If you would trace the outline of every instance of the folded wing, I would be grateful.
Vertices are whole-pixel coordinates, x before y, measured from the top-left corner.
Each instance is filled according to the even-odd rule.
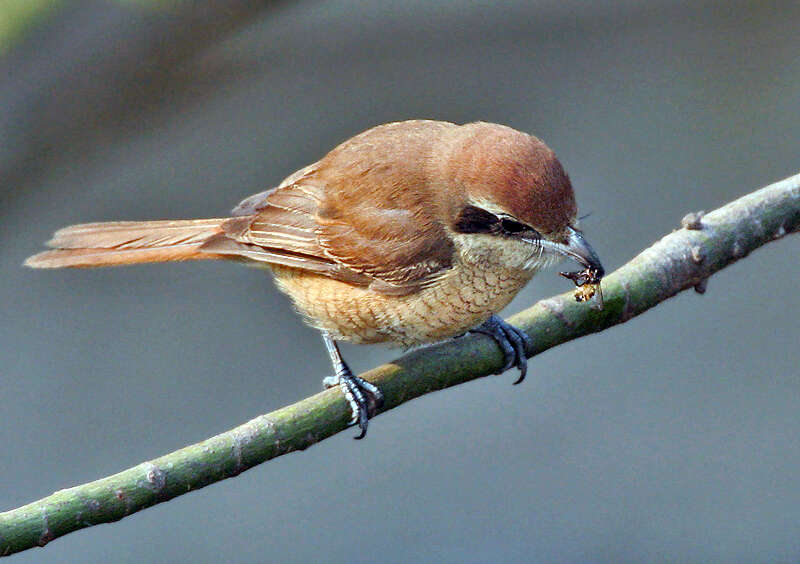
[[[223,225],[223,233],[214,237],[202,248],[209,253],[235,255],[248,259],[307,270],[350,283],[367,286],[382,293],[403,295],[432,282],[447,272],[452,264],[453,246],[445,230],[434,218],[426,205],[417,205],[420,195],[401,186],[396,197],[387,199],[362,176],[364,183],[353,181],[344,189],[329,190],[312,165],[291,176],[278,188],[250,197],[234,209],[234,216]],[[358,197],[348,197],[347,191],[356,191]]]

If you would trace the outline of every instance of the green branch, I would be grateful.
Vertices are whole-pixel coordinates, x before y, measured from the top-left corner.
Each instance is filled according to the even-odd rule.
[[[0,514],[0,554],[10,554],[45,544],[67,533],[93,525],[115,521],[140,510],[242,472],[277,456],[306,448],[348,427],[350,409],[338,389],[332,389],[252,420],[232,430],[100,480],[63,490],[35,502]],[[702,293],[707,277],[765,244],[800,229],[800,174],[747,195],[709,214],[689,214],[683,221],[683,228],[669,234],[602,281],[605,306],[601,311],[574,300],[571,293],[548,298],[510,319],[534,337],[535,345],[527,352],[529,357],[569,340],[622,323],[682,291],[693,287]],[[364,377],[380,386],[386,399],[385,412],[416,397],[494,373],[502,364],[502,355],[489,336],[473,335],[422,349],[365,373]]]

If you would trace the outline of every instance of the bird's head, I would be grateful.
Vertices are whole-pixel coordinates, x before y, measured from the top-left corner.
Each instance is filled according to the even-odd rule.
[[[568,257],[597,272],[597,279],[602,278],[604,271],[599,259],[578,228],[576,215],[577,209],[570,180],[553,152],[539,139],[505,126],[479,122],[451,129],[443,143],[441,157],[444,162],[442,183],[448,188],[443,192],[448,200],[442,203],[461,253],[469,260],[487,261],[508,267],[534,271],[563,257]]]

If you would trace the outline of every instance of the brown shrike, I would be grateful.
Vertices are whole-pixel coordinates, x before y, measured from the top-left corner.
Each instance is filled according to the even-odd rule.
[[[317,162],[290,175],[279,186],[247,198],[227,218],[95,223],[70,226],[57,231],[48,245],[54,248],[26,259],[26,265],[39,268],[86,267],[203,259],[228,259],[271,268],[279,288],[288,294],[307,322],[321,331],[336,374],[324,380],[326,387],[340,385],[364,437],[369,418],[383,402],[379,388],[353,374],[340,355],[336,340],[360,343],[391,343],[407,347],[438,341],[470,331],[489,334],[503,350],[506,361],[503,371],[516,365],[523,380],[527,366],[525,346],[529,336],[496,316],[539,269],[566,255],[592,271],[595,282],[604,276],[602,264],[577,227],[575,199],[570,181],[553,152],[540,139],[504,126],[482,122],[460,125],[437,121],[416,120],[379,125],[342,143]]]

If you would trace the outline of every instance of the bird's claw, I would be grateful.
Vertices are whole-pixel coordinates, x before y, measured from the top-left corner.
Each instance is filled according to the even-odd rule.
[[[493,315],[486,321],[469,332],[485,334],[493,338],[503,352],[505,361],[504,365],[497,375],[513,367],[517,367],[520,372],[520,376],[513,384],[520,384],[525,379],[527,372],[527,361],[526,348],[532,347],[532,340],[525,332],[511,325],[496,315]]]
[[[358,424],[361,433],[353,438],[362,439],[366,436],[369,419],[374,416],[383,405],[384,401],[383,395],[377,386],[355,375],[346,367],[338,371],[335,376],[325,378],[322,383],[327,389],[336,386],[340,387],[352,410],[351,424]]]

